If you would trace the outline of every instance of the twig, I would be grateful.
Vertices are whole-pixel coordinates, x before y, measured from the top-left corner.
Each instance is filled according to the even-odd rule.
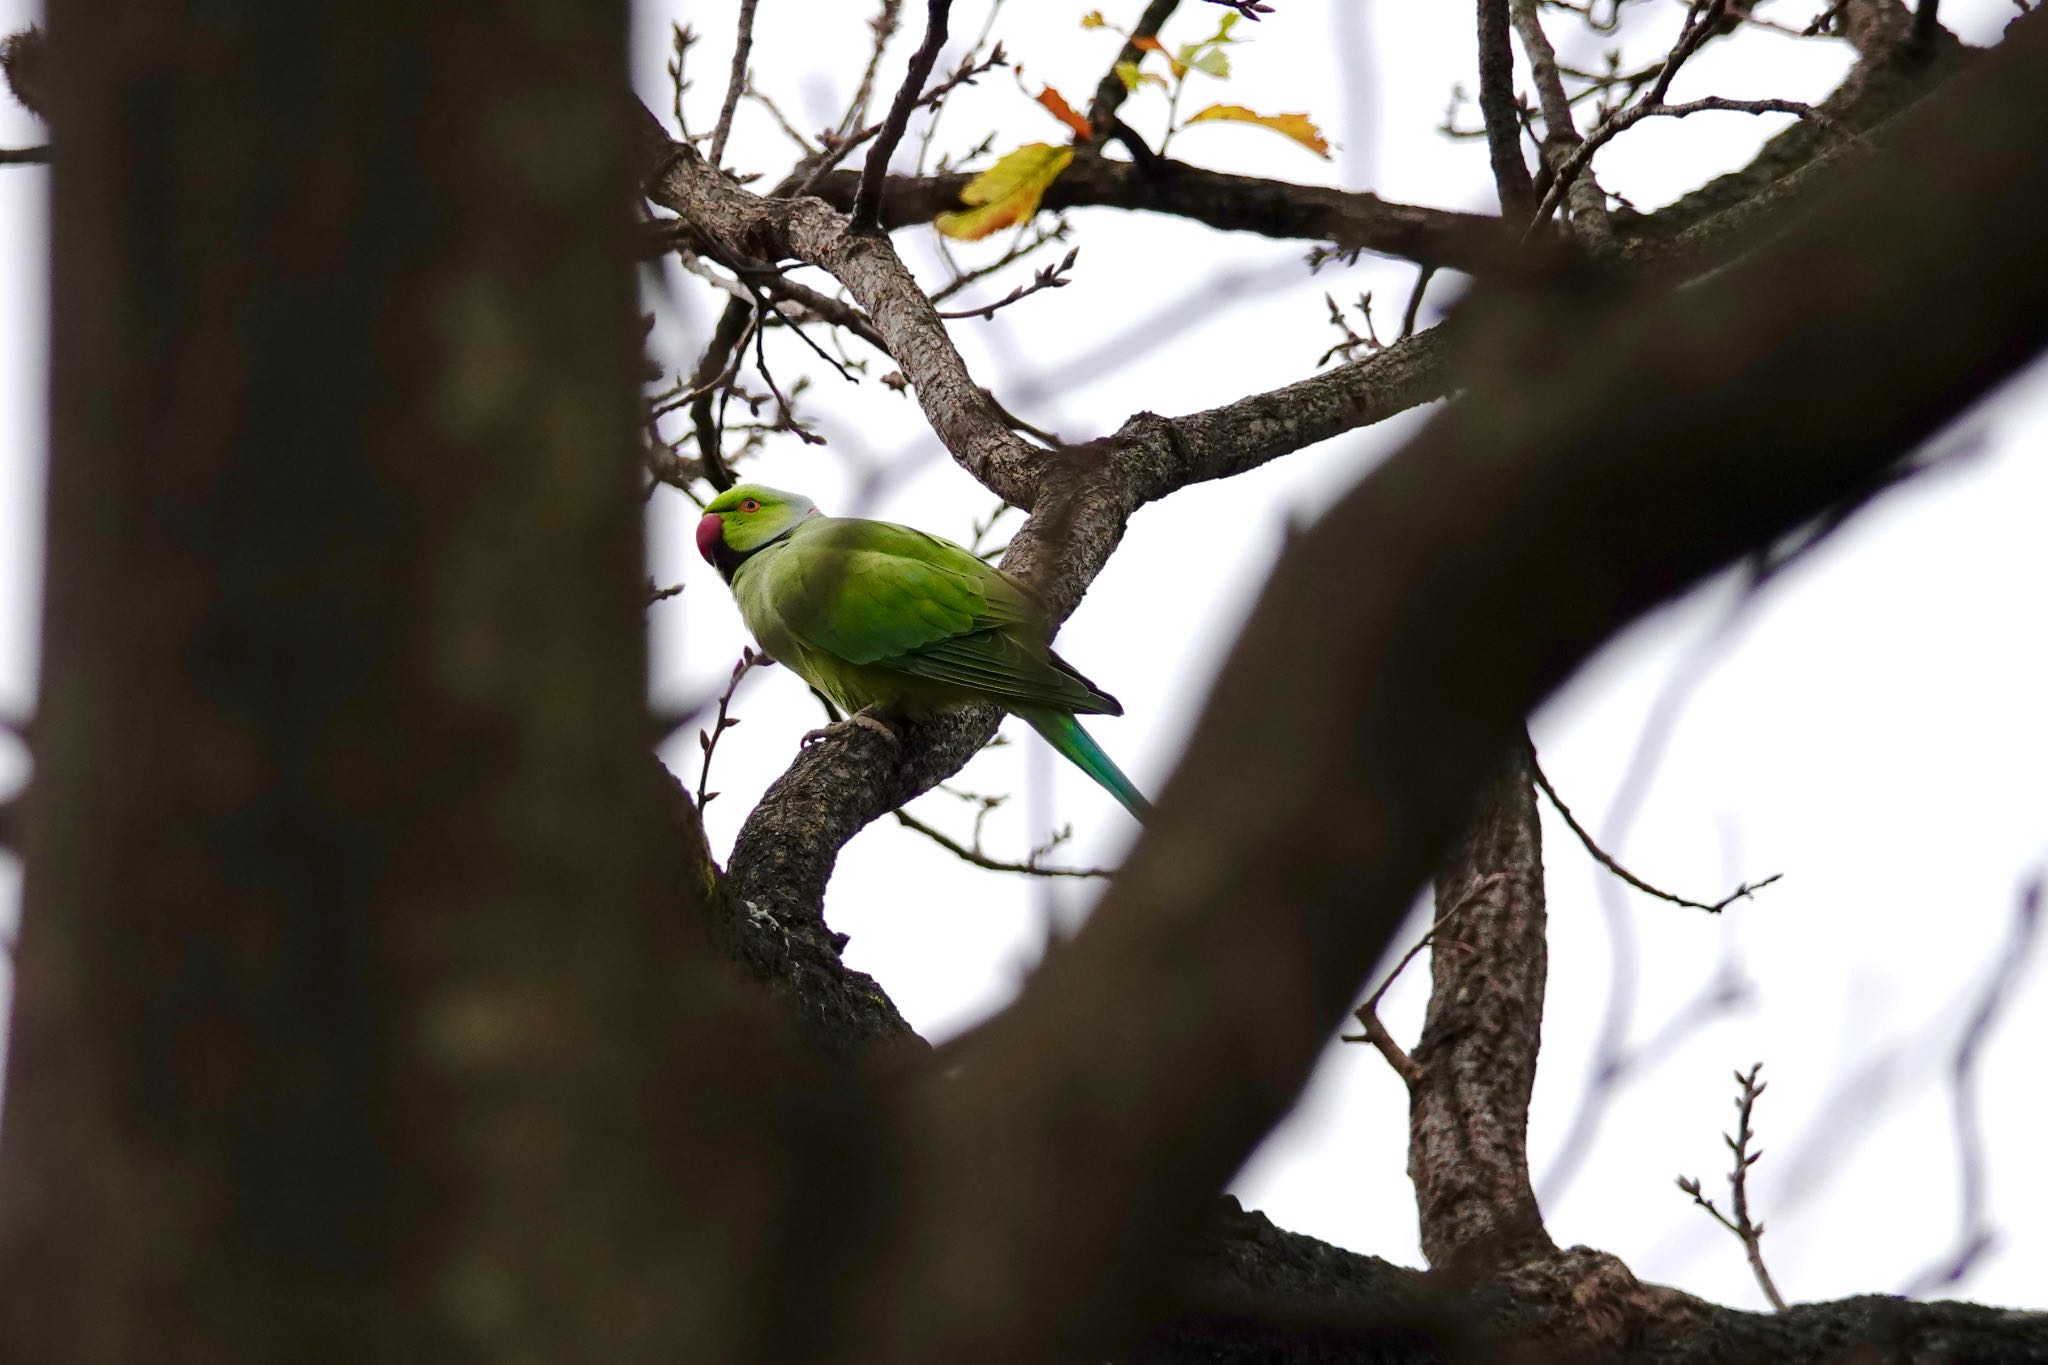
[[[677,126],[679,138],[686,143],[690,140],[682,97],[691,86],[684,74],[688,50],[699,39],[690,26],[672,22],[672,57],[666,67],[672,86],[672,115]]]
[[[743,647],[741,657],[734,667],[728,684],[718,699],[716,717],[711,730],[700,731],[699,740],[702,760],[696,794],[697,805],[700,811],[720,793],[706,791],[710,768],[718,741],[727,730],[739,724],[739,720],[728,715],[730,705],[740,680],[755,667],[772,665],[775,661],[749,647]]]
[[[741,0],[735,47],[726,92],[708,154],[708,161],[713,169],[720,168],[736,108],[747,81],[747,64],[751,48],[753,24],[758,0]]]
[[[1370,290],[1361,294],[1357,302],[1366,330],[1362,336],[1352,328],[1331,293],[1326,291],[1325,298],[1331,324],[1341,331],[1343,339],[1327,349],[1316,362],[1316,368],[1321,368],[1337,355],[1342,354],[1347,362],[1352,361],[1358,348],[1365,347],[1369,353],[1383,350],[1385,345],[1377,336],[1372,319]]]
[[[1398,1044],[1380,1021],[1377,1011],[1381,1000],[1406,968],[1460,913],[1503,880],[1503,874],[1492,873],[1474,883],[1466,895],[1434,921],[1431,926],[1407,951],[1378,986],[1353,1013],[1364,1031],[1359,1035],[1340,1035],[1341,1042],[1369,1042],[1380,1052],[1394,1070],[1411,1086],[1419,1084],[1423,1077],[1422,1068]]]
[[[903,0],[883,0],[878,14],[869,24],[874,36],[868,59],[855,92],[839,125],[839,133],[842,139],[865,120],[881,62],[888,44],[898,29]]]
[[[1537,88],[1546,132],[1540,144],[1545,164],[1558,177],[1581,143],[1554,50],[1542,26],[1536,0],[1511,0],[1511,14]],[[1588,246],[1598,247],[1612,237],[1605,199],[1590,176],[1582,176],[1572,200],[1574,225]],[[1548,216],[1540,207],[1529,229],[1532,233]]]
[[[1687,26],[1658,75],[1653,87],[1638,103],[1608,115],[1557,168],[1555,178],[1526,231],[1525,239],[1540,228],[1581,178],[1595,153],[1611,139],[1649,117],[1683,118],[1697,112],[1786,113],[1815,122],[1826,128],[1834,126],[1828,117],[1807,103],[1781,99],[1744,100],[1710,97],[1674,104],[1663,102],[1671,82],[1686,59],[1715,31],[1724,0],[1713,0],[1705,6],[1705,19],[1695,22],[1703,7],[1697,0],[1688,15]]]
[[[1404,339],[1414,334],[1420,308],[1437,267],[1426,263],[1421,268],[1404,313],[1399,339]]]
[[[657,603],[680,595],[685,589],[686,585],[679,583],[663,588],[657,587],[651,575],[646,581],[644,593],[644,605],[650,607]]]
[[[1099,144],[1110,137],[1117,123],[1117,111],[1130,92],[1118,74],[1118,68],[1136,65],[1143,60],[1146,50],[1140,43],[1153,38],[1177,7],[1178,0],[1151,0],[1106,73],[1099,82],[1088,110],[1092,142]]]
[[[818,150],[806,136],[792,124],[772,98],[757,87],[750,78],[746,82],[744,94],[760,104],[771,117],[785,136],[795,143],[802,155],[814,155]]]
[[[47,145],[22,148],[0,148],[0,165],[17,164],[47,164],[51,158],[51,148]]]
[[[1741,1093],[1735,1101],[1739,1116],[1736,1136],[1723,1135],[1733,1155],[1734,1165],[1729,1177],[1735,1216],[1733,1221],[1721,1213],[1712,1200],[1704,1197],[1698,1178],[1679,1176],[1676,1185],[1741,1241],[1755,1278],[1775,1310],[1782,1312],[1788,1307],[1768,1272],[1759,1246],[1765,1225],[1751,1220],[1748,1207],[1747,1172],[1761,1157],[1762,1151],[1749,1151],[1753,1135],[1752,1119],[1755,1102],[1768,1086],[1758,1081],[1762,1063],[1755,1064],[1748,1073],[1734,1072]]]
[[[765,353],[765,328],[756,325],[754,336],[757,370],[775,400],[784,426],[796,435],[804,444],[825,445],[827,440],[802,425],[798,419],[791,398],[783,393],[770,372]],[[792,331],[837,368],[849,382],[858,383],[856,378],[793,324],[788,324]],[[772,311],[773,305],[764,299],[757,300],[759,308]],[[801,376],[794,387],[800,392],[805,382]]]
[[[1541,768],[1532,749],[1530,756],[1531,765],[1537,784],[1590,855],[1614,875],[1639,891],[1670,903],[1711,913],[1719,913],[1737,900],[1746,898],[1781,879],[1783,874],[1774,874],[1754,883],[1745,882],[1715,903],[1703,903],[1679,896],[1648,883],[1629,871],[1601,846],[1565,805]]]
[[[1364,1031],[1358,1035],[1344,1035],[1341,1041],[1370,1043],[1382,1056],[1401,1079],[1412,1089],[1422,1083],[1424,1076],[1423,1068],[1402,1048],[1385,1027],[1371,1004],[1359,1006],[1354,1014]]]
[[[1065,275],[1074,266],[1078,253],[1078,247],[1070,249],[1062,260],[1037,271],[1031,282],[1016,287],[1006,296],[985,306],[971,309],[938,312],[938,316],[947,319],[981,318],[985,320],[992,319],[998,310],[1041,290],[1062,288],[1071,281]]]
[[[1047,845],[1035,850],[1022,862],[1006,862],[992,858],[980,851],[962,844],[899,808],[892,813],[900,824],[922,834],[965,861],[987,870],[1033,876],[1054,877],[1106,878],[1114,875],[1112,870],[1093,868],[1066,868],[1042,866],[1036,860],[1062,840],[1057,838]],[[979,843],[979,818],[975,840]]]
[[[855,231],[877,231],[882,191],[889,164],[947,36],[947,27],[951,0],[928,0],[928,20],[924,42],[911,58],[908,71],[866,160],[850,220]]]
[[[792,197],[807,194],[850,151],[876,137],[884,130],[885,124],[878,123],[863,128],[844,139],[830,142],[813,164],[801,164],[788,180]],[[935,107],[953,90],[964,85],[972,85],[981,76],[994,69],[1008,66],[1008,57],[999,42],[984,59],[965,58],[951,75],[916,100],[916,107]],[[775,197],[784,197],[779,187]]]
[[[1070,233],[1070,224],[1064,216],[1056,217],[1051,227],[1034,229],[1030,237],[1019,240],[1007,249],[1002,256],[986,265],[958,274],[945,285],[929,294],[929,300],[935,304],[944,301],[972,284],[990,276],[1052,242],[1064,240]]]
[[[1679,36],[1643,103],[1650,105],[1662,104],[1673,80],[1682,66],[1717,28],[1725,0],[1693,0]]]
[[[2001,1015],[2022,972],[2039,930],[2045,879],[2039,876],[2021,891],[2009,940],[2002,946],[1986,985],[1957,1045],[1951,1069],[1953,1114],[1960,1175],[1960,1212],[1958,1238],[1954,1252],[1921,1274],[1903,1293],[1915,1298],[1945,1285],[1958,1283],[1995,1243],[1995,1233],[1986,1217],[1987,1189],[1983,1139],[1976,1102],[1976,1067],[1980,1050]]]

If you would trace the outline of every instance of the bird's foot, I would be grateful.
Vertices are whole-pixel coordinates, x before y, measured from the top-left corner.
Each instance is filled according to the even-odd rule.
[[[842,720],[806,733],[801,740],[801,746],[806,748],[815,743],[845,732],[850,728],[856,727],[869,730],[880,735],[893,747],[900,742],[899,736],[885,722],[863,710]]]

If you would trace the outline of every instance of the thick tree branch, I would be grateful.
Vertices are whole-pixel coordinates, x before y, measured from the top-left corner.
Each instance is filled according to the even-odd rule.
[[[1544,136],[1541,144],[1544,162],[1555,176],[1572,159],[1581,142],[1554,52],[1541,23],[1538,0],[1507,0],[1537,89],[1544,122]],[[1575,234],[1596,254],[1603,254],[1611,247],[1613,234],[1605,197],[1590,172],[1583,170],[1569,183],[1570,221]]]
[[[1073,453],[1088,474],[1087,486],[1067,486],[1059,517],[1026,522],[1004,563],[1040,586],[1059,620],[1070,613],[1120,537],[1125,520],[1139,505],[1191,482],[1228,475],[1443,395],[1449,372],[1449,333],[1442,327],[1404,339],[1371,358],[1266,394],[1172,421],[1141,413],[1113,438]],[[805,749],[752,812],[733,855],[734,878],[742,896],[775,922],[809,934],[820,921],[824,891],[840,847],[860,828],[956,771],[993,734],[1001,716],[991,709],[970,709],[910,730],[900,752],[855,753],[834,740]],[[974,385],[937,324],[913,321],[928,306],[894,256],[881,247],[886,266],[868,282],[901,300],[894,314],[919,341],[919,368],[905,367],[959,463],[1017,506],[1030,506],[1052,457],[1016,438],[986,395]],[[747,240],[747,250],[822,258],[818,243],[832,240],[833,224],[815,205],[767,204],[724,182],[694,174],[648,116],[647,162],[667,168],[653,197],[715,220],[701,229]],[[1827,168],[1811,165],[1766,209],[1725,213],[1628,263],[1636,270],[1662,273],[1712,262],[1805,199]],[[928,391],[963,394],[964,407],[948,409],[925,398]],[[809,256],[781,223],[802,214]]]
[[[1366,250],[1474,273],[1497,269],[1512,249],[1515,237],[1496,219],[1484,215],[1390,203],[1370,193],[1229,174],[1161,158],[1152,172],[1083,148],[1047,191],[1041,204],[1048,210],[1095,206],[1168,213],[1224,230],[1250,232],[1271,237],[1332,242],[1344,250]],[[889,229],[929,222],[936,213],[959,208],[959,191],[974,177],[969,172],[921,177],[891,177],[883,187],[879,221]],[[813,191],[842,210],[851,206],[859,181],[852,173],[840,171],[821,178]]]
[[[1520,113],[1515,93],[1509,0],[1479,0],[1477,7],[1478,39],[1479,104],[1486,131],[1490,160],[1503,217],[1515,224],[1528,222],[1536,201],[1530,174],[1522,153]]]
[[[671,142],[650,113],[637,104],[648,198],[688,219],[706,239],[707,248],[730,261],[774,263],[792,257],[824,268],[846,285],[915,389],[920,405],[949,451],[982,482],[1007,500],[1028,508],[1041,472],[1040,448],[1018,437],[969,373],[928,298],[883,236],[855,231],[846,217],[815,198],[765,199],[741,189],[711,169],[691,148]]]
[[[1105,1349],[1148,1312],[1162,1252],[1294,1095],[1484,775],[1509,748],[1526,711],[1615,629],[1744,551],[1823,511],[1937,430],[2048,342],[2048,277],[2030,267],[2048,192],[2048,32],[2036,24],[1950,97],[1933,102],[1825,213],[1678,297],[1650,294],[1574,317],[1570,353],[1496,347],[1467,373],[1472,393],[1292,543],[1214,691],[1193,745],[1126,869],[1077,940],[1049,961],[1010,1011],[948,1052],[946,1069],[915,1084],[894,1127],[902,1218],[866,1264],[876,1302],[933,1304],[929,1313],[863,1316],[855,1354],[866,1360],[956,1362],[998,1338],[1012,1360],[1063,1359]],[[1912,323],[1931,344],[1873,351],[1857,342]],[[1042,1200],[1053,1189],[1094,1214],[1050,1223]],[[1314,670],[1274,666],[1311,636],[1323,652]],[[1840,383],[1810,383],[1846,350],[1864,358]],[[1613,1347],[1648,1323],[1604,1323]],[[1288,726],[1245,726],[1243,717],[1277,712]]]
[[[1518,743],[1484,785],[1473,818],[1434,880],[1438,934],[1431,950],[1432,986],[1421,1040],[1414,1053],[1422,1078],[1411,1090],[1409,1171],[1416,1188],[1422,1247],[1432,1266],[1462,1283],[1494,1278],[1523,1262],[1554,1253],[1531,1187],[1525,1144],[1528,1108],[1536,1073],[1547,970],[1546,915],[1540,823],[1527,747]]]
[[[1331,242],[1341,250],[1365,250],[1483,276],[1518,262],[1513,246],[1522,229],[1483,215],[1392,203],[1366,192],[1225,174],[1166,159],[1150,171],[1082,149],[1041,201],[1047,210],[1097,206],[1179,215],[1217,228],[1279,238]],[[1775,134],[1754,161],[1649,215],[1621,209],[1609,212],[1618,236],[1633,247],[1670,239],[1750,200],[1852,135],[1881,123],[1963,66],[1973,53],[1950,41],[1925,59],[1877,45],[1815,112],[1821,117]],[[891,178],[884,185],[879,221],[889,229],[929,222],[935,214],[959,207],[958,195],[971,173]],[[860,178],[843,170],[820,178],[813,191],[842,210],[851,207]]]

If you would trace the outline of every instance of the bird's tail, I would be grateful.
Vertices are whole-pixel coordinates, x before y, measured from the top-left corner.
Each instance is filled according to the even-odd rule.
[[[1149,818],[1151,804],[1099,746],[1071,713],[1047,709],[1019,708],[1012,712],[1028,723],[1057,751],[1109,792],[1141,823]]]

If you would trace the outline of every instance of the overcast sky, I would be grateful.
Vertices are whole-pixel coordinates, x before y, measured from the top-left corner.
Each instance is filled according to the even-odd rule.
[[[1553,1237],[1616,1252],[1641,1275],[1733,1304],[1762,1305],[1738,1245],[1672,1186],[1682,1172],[1722,1190],[1735,1067],[1766,1064],[1753,1201],[1777,1283],[1794,1300],[1902,1289],[1948,1251],[1959,1227],[1949,1063],[1986,972],[2006,951],[2018,885],[2048,860],[2048,709],[2043,709],[2048,485],[2048,373],[2036,369],[1950,435],[1975,451],[1885,500],[1754,602],[1720,581],[1643,623],[1603,653],[1532,722],[1545,767],[1567,801],[1641,875],[1699,900],[1777,872],[1784,880],[1714,919],[1615,887],[1545,810],[1552,930],[1546,1042],[1531,1120],[1531,1157]],[[953,330],[976,376],[1016,413],[1072,439],[1107,433],[1138,409],[1186,413],[1305,376],[1334,340],[1322,292],[1348,303],[1370,289],[1382,335],[1395,332],[1414,268],[1376,259],[1309,275],[1304,244],[1225,235],[1171,219],[1093,210],[1074,213],[1075,283]],[[1426,418],[1418,412],[1148,507],[1061,636],[1060,650],[1129,708],[1090,727],[1144,789],[1162,786],[1287,522],[1308,520]],[[1438,132],[1453,84],[1474,84],[1470,5],[1368,0],[1353,7],[1280,0],[1220,83],[1194,77],[1181,113],[1214,101],[1311,114],[1339,147],[1329,162],[1257,127],[1205,125],[1177,134],[1172,154],[1218,169],[1370,189],[1392,200],[1491,212],[1484,146]],[[1002,1007],[1054,928],[1084,916],[1096,884],[991,876],[885,821],[848,845],[828,897],[827,915],[916,1026],[939,1039]],[[1336,1043],[1302,1105],[1236,1182],[1238,1193],[1287,1227],[1419,1265],[1405,1161],[1406,1096],[1376,1054]],[[786,336],[768,349],[780,380],[812,375],[803,406],[829,444],[771,443],[749,475],[964,541],[995,501],[949,463],[910,400],[872,381],[850,386]],[[32,705],[43,434],[45,170],[4,167],[0,190],[0,710]],[[1989,1301],[2048,1308],[2048,1166],[2034,1155],[2048,1113],[2034,1050],[2048,1031],[2048,951],[2036,950],[1978,1064],[1995,1247],[1959,1291]],[[1027,95],[1049,82],[1082,107],[1118,39],[1078,28],[1088,4],[1011,0],[996,29],[1023,76],[997,71],[948,105],[929,156],[1063,138]],[[1075,830],[1055,861],[1113,866],[1137,831],[1121,810],[1012,723],[1009,744],[975,759],[957,785],[1014,797],[986,822],[989,851],[1018,858],[1057,824]],[[666,490],[652,502],[651,572],[687,590],[653,609],[655,696],[672,704],[716,690],[746,639],[722,583],[693,554],[694,507]],[[762,0],[753,65],[762,87],[800,130],[834,121],[857,75],[871,5]],[[1643,124],[1600,154],[1602,183],[1647,209],[1744,160],[1785,118],[1716,114]],[[708,823],[718,855],[820,713],[785,669],[749,677],[714,767]],[[1671,95],[1819,98],[1847,67],[1844,46],[1753,32],[1710,48],[1684,70]],[[734,4],[646,5],[641,11],[634,79],[665,112],[668,20],[683,15],[703,36],[690,58],[692,128],[712,124],[730,56]],[[671,267],[648,285],[660,358],[687,371],[718,303],[702,284]],[[1603,1031],[1655,1055],[1585,1124],[1581,1103]],[[792,151],[762,108],[743,105],[727,160],[775,177]],[[1630,61],[1660,54],[1684,14],[1677,0],[1631,4]],[[1990,0],[1948,0],[1941,17],[1970,41],[1991,41],[2012,11]],[[1428,978],[1418,961],[1382,1011],[1395,1035],[1413,1040]],[[929,229],[897,235],[920,279],[948,278]],[[971,808],[941,793],[915,803],[923,818],[965,836]],[[1165,34],[1173,44],[1207,34],[1219,11],[1188,0]],[[0,147],[41,141],[44,132],[12,104],[0,108]],[[1600,44],[1552,17],[1561,57],[1597,66]],[[1164,102],[1148,91],[1126,106],[1130,123],[1156,136]],[[978,30],[984,7],[961,0],[948,61]],[[1771,0],[1759,10],[1798,27],[1820,6],[1811,0]],[[685,736],[664,757],[694,788],[698,749]],[[20,780],[26,762],[0,738],[0,793]],[[17,902],[18,865],[0,854],[0,905]],[[964,296],[1000,298],[1036,261]],[[0,31],[20,27],[34,8],[0,0]],[[1718,990],[1740,999],[1672,1031]],[[969,266],[1000,254],[995,241],[953,250]],[[915,33],[900,37],[883,80],[892,87]],[[1316,640],[1304,639],[1295,666],[1316,667]],[[1131,22],[1135,3],[1103,6],[1111,21]]]

